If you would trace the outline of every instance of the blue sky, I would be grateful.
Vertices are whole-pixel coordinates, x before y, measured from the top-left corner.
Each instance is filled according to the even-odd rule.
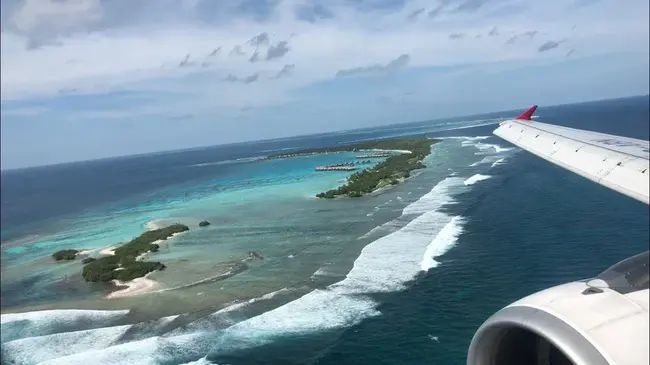
[[[3,169],[295,135],[520,108],[534,104],[547,105],[649,93],[648,0],[428,0],[2,0],[1,79],[1,161]]]

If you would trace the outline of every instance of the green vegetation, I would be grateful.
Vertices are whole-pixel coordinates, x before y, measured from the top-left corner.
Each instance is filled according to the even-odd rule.
[[[67,250],[62,250],[55,252],[52,256],[56,261],[67,260],[73,260],[75,259],[78,252],[80,252],[80,251],[73,249],[65,249]]]
[[[199,227],[202,227],[210,225],[211,224],[207,221],[202,221],[199,223]]]
[[[83,265],[84,264],[87,264],[91,262],[96,261],[96,259],[92,257],[88,257],[82,260]]]
[[[425,156],[429,153],[429,146],[434,143],[441,141],[436,139],[416,138],[418,139],[403,139],[383,140],[371,141],[339,146],[319,148],[306,149],[283,154],[267,156],[266,159],[274,159],[285,158],[326,153],[347,152],[357,152],[367,150],[408,150],[416,153],[415,149],[420,149],[424,146],[427,150]]]
[[[332,151],[357,151],[365,149],[407,150],[412,152],[394,155],[373,167],[353,174],[349,177],[346,184],[338,188],[317,194],[317,197],[329,199],[341,196],[360,197],[387,185],[395,185],[409,177],[411,171],[426,167],[421,161],[430,153],[431,145],[441,141],[436,139],[402,139],[398,140],[389,140],[370,142],[331,148]]]
[[[83,267],[82,275],[86,281],[95,282],[108,282],[112,280],[128,281],[143,276],[152,271],[165,269],[165,265],[159,262],[153,262],[131,261],[123,260],[118,264],[115,259],[115,256],[108,256],[97,260]]]
[[[180,224],[175,224],[164,228],[148,231],[127,243],[115,249],[114,255],[103,257],[92,261],[86,264],[83,269],[82,274],[85,280],[91,282],[108,282],[115,279],[122,281],[126,281],[143,276],[152,271],[165,269],[165,265],[159,262],[151,262],[135,261],[138,256],[149,251],[154,252],[158,251],[159,245],[153,242],[160,240],[164,240],[170,237],[174,234],[190,230],[187,226]]]

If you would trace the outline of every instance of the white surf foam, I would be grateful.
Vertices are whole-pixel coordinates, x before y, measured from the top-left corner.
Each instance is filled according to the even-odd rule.
[[[233,303],[203,318],[201,318],[188,324],[182,328],[178,328],[165,335],[165,337],[174,337],[182,335],[214,329],[228,327],[238,322],[233,318],[232,314],[246,307],[250,303],[246,302],[236,302],[238,303]]]
[[[501,165],[505,163],[505,158],[501,158],[492,163],[491,168]]]
[[[220,352],[263,345],[282,335],[301,334],[324,330],[346,327],[359,323],[363,319],[380,314],[375,308],[376,303],[367,297],[362,296],[354,297],[328,288],[324,290],[315,290],[285,305],[242,322],[238,323],[224,331],[223,335],[214,341],[213,349]]]
[[[458,237],[463,231],[462,227],[464,222],[463,217],[457,216],[452,218],[450,222],[446,224],[440,232],[431,242],[427,247],[421,262],[421,270],[427,271],[438,266],[438,262],[434,258],[442,255],[455,245]]]
[[[313,277],[322,276],[336,276],[335,274],[331,273],[323,266],[324,267],[320,267],[317,271],[312,274],[312,279]]]
[[[494,149],[494,151],[498,153],[512,150],[514,148],[510,148],[502,147],[496,144],[495,144],[476,143],[475,146],[477,148],[481,151],[485,151],[487,150]]]
[[[211,348],[224,351],[261,345],[273,340],[276,336],[284,334],[297,334],[331,328],[339,328],[355,324],[370,316],[379,314],[374,308],[376,303],[367,298],[356,298],[346,295],[334,293],[330,290],[315,290],[297,300],[248,320],[234,325],[224,330],[215,332],[203,327],[191,333],[166,337],[153,337],[143,340],[121,344],[98,350],[92,350],[46,361],[41,363],[50,365],[59,364],[71,365],[95,363],[108,364],[156,364],[167,361],[186,362],[193,358],[204,357]],[[248,303],[240,303],[221,310],[227,312],[240,308]]]
[[[472,185],[480,181],[486,180],[492,177],[493,176],[478,174],[476,174],[472,176],[464,181],[464,184],[467,185]]]
[[[225,330],[225,334],[216,342],[213,350],[217,352],[231,349],[258,346],[273,340],[276,336],[296,334],[340,328],[353,325],[366,318],[380,314],[376,308],[377,303],[365,294],[403,290],[407,282],[415,278],[421,270],[423,254],[453,217],[436,210],[453,200],[449,190],[454,186],[462,186],[462,179],[447,178],[436,185],[430,192],[408,207],[404,209],[404,214],[422,213],[402,228],[367,245],[362,251],[345,279],[322,290],[315,290],[285,305],[237,324]],[[444,239],[440,239],[435,246],[442,251]]]
[[[204,357],[198,360],[182,364],[179,365],[215,365]]]
[[[480,141],[490,138],[492,137],[488,136],[476,136],[472,137],[468,136],[456,136],[454,137],[442,137],[442,139],[448,139],[461,140],[461,146],[467,147],[468,146],[475,146],[480,143]]]
[[[8,342],[3,344],[3,348],[7,357],[6,360],[16,364],[33,364],[91,350],[102,349],[108,346],[114,341],[124,334],[132,325],[124,325],[122,326],[111,327],[89,330],[68,332],[43,336],[25,338]]]
[[[175,224],[183,224],[189,226],[190,228],[193,226],[198,226],[199,220],[194,218],[188,217],[170,217],[168,218],[156,219],[145,223],[145,228],[148,230],[152,230],[161,229],[169,226]],[[173,236],[177,236],[186,232],[179,232],[172,235]]]
[[[239,302],[226,307],[206,317],[191,323],[183,328],[179,328],[163,336],[153,336],[145,339],[132,341],[103,348],[97,348],[52,359],[39,363],[48,365],[63,364],[67,365],[106,364],[125,364],[144,365],[155,364],[181,358],[189,359],[204,356],[213,345],[215,336],[219,334],[219,328],[226,328],[237,322],[232,319],[231,314],[247,306],[250,302]],[[265,295],[272,297],[284,291],[285,289]],[[75,346],[74,343],[59,343],[58,346]],[[176,315],[165,318],[174,319]]]
[[[479,165],[488,163],[492,161],[493,160],[489,157],[485,157],[479,161],[473,163],[468,166],[473,167],[475,167]]]
[[[474,167],[485,164],[491,164],[491,168],[495,166],[495,163],[500,164],[506,159],[500,156],[504,155],[502,154],[493,154],[484,157],[480,160],[469,165],[470,167]]]
[[[493,153],[501,153],[513,150],[513,147],[503,147],[497,144],[492,144],[480,142],[486,139],[490,138],[490,136],[478,136],[474,137],[445,137],[452,139],[458,139],[462,140],[461,145],[465,147],[475,147],[480,151],[475,154],[480,154],[478,155],[489,153],[493,150],[492,154]],[[483,163],[484,162],[479,162],[475,164]],[[475,166],[474,164],[470,166]]]
[[[82,365],[91,364],[114,365],[126,364],[139,365],[149,365],[157,364],[156,358],[157,356],[159,337],[152,337],[144,340],[125,343],[104,349],[88,351],[67,356],[60,357],[42,362],[38,365]]]
[[[491,136],[452,136],[448,137],[440,137],[443,139],[454,139],[466,141],[471,141],[469,142],[476,141],[484,140],[490,138],[491,138]]]
[[[277,296],[278,295],[288,293],[292,291],[292,289],[287,288],[283,288],[278,290],[261,296],[262,297],[254,298],[249,300],[248,303],[251,304],[261,300],[268,300],[273,298]]]
[[[452,177],[448,177],[440,182],[428,193],[415,202],[409,205],[403,209],[403,215],[418,214],[422,214],[430,211],[444,204],[453,203],[451,196],[448,193],[451,187],[460,185],[461,179]]]
[[[126,333],[135,330],[137,339],[141,339],[148,334],[155,333],[178,317],[178,314],[153,321],[140,323],[133,325],[110,326],[86,330],[72,331],[24,338],[3,343],[4,356],[13,363],[20,364],[36,364],[60,358],[65,358],[80,354],[83,359],[84,353],[100,351],[110,347]],[[138,342],[131,333],[132,342]],[[85,363],[97,363],[93,360]]]
[[[153,221],[150,221],[145,224],[146,229],[149,230],[154,230],[164,228],[164,227],[161,222],[160,222],[157,220]]]
[[[45,310],[41,311],[37,311],[21,313],[12,313],[0,315],[0,324],[3,324],[15,321],[21,321],[25,320],[30,321],[32,325],[37,325],[54,321],[61,321],[75,319],[93,320],[113,318],[122,316],[128,313],[130,310],[115,310],[111,311],[107,310]]]
[[[4,314],[0,316],[0,327],[2,342],[6,342],[23,338],[38,336],[42,336],[74,330],[81,330],[107,326],[114,321],[119,319],[128,313],[128,310],[116,310],[112,311],[94,310],[45,310],[21,313]]]
[[[218,352],[225,352],[235,349],[257,346],[270,342],[283,335],[295,335],[324,330],[342,328],[354,325],[366,318],[379,315],[376,302],[367,295],[372,293],[397,291],[405,288],[407,282],[415,278],[423,268],[423,255],[428,254],[432,257],[440,254],[452,246],[457,233],[451,227],[462,224],[462,220],[438,211],[444,205],[454,203],[451,189],[464,186],[461,178],[446,178],[440,182],[428,193],[404,209],[401,220],[414,214],[415,218],[401,228],[368,244],[362,251],[345,279],[324,289],[318,289],[282,306],[215,332],[197,322],[189,326],[195,332],[187,334],[169,335],[121,344],[102,349],[96,349],[47,361],[42,364],[84,364],[91,363],[114,364],[122,363],[137,364],[153,364],[171,357],[182,363],[205,356],[208,349]],[[249,304],[245,302],[232,305],[210,316],[224,314]],[[266,295],[270,297],[277,295],[279,291]]]
[[[396,219],[375,227],[357,239],[362,239],[383,233],[393,232],[399,228],[399,220],[406,216],[420,214],[430,211],[444,204],[453,204],[454,202],[448,194],[448,189],[453,186],[460,186],[463,179],[448,177],[439,183],[429,192],[416,201],[403,208],[401,216]],[[391,202],[392,200],[375,207],[378,208]],[[451,176],[455,176],[454,172]]]

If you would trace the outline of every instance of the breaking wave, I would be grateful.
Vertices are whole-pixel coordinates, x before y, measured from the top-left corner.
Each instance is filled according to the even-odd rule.
[[[464,185],[472,185],[480,181],[486,180],[492,177],[493,176],[488,175],[476,174],[472,176],[464,181]]]
[[[455,243],[456,234],[443,233],[445,237],[435,238],[445,231],[445,227],[453,222],[454,226],[461,226],[462,220],[458,217],[454,218],[437,210],[448,203],[452,202],[451,189],[462,186],[462,179],[447,178],[435,186],[430,192],[404,209],[402,217],[414,215],[418,215],[400,229],[376,240],[364,247],[345,279],[324,289],[317,289],[283,306],[236,324],[226,329],[213,348],[211,354],[216,355],[233,350],[263,345],[279,337],[351,326],[366,318],[379,315],[377,304],[368,294],[399,291],[406,288],[406,283],[414,279],[422,269],[423,254],[440,255]]]
[[[504,152],[513,150],[515,148],[510,148],[502,147],[498,145],[494,144],[490,144],[478,143],[474,146],[477,148],[482,152],[483,152],[490,149],[494,149],[496,153],[500,152]]]
[[[421,262],[421,271],[427,271],[438,266],[438,262],[434,258],[442,255],[455,245],[458,237],[463,231],[464,218],[460,216],[456,216],[448,223],[444,227],[431,243],[427,247]]]
[[[505,158],[501,158],[497,160],[492,163],[491,167],[495,167],[501,165],[505,163]]]
[[[129,311],[112,311],[63,310],[1,315],[3,355],[20,364],[84,364],[91,363],[114,364],[122,363],[145,364],[171,361],[198,364],[211,364],[206,358],[239,349],[263,345],[283,336],[349,327],[367,318],[379,315],[378,303],[370,294],[404,290],[408,283],[423,272],[439,265],[435,259],[453,247],[463,230],[464,217],[447,215],[441,208],[455,203],[454,192],[490,176],[477,174],[466,180],[458,177],[448,177],[438,183],[426,194],[403,209],[401,217],[373,229],[364,236],[381,232],[386,234],[365,246],[345,279],[322,289],[316,289],[282,306],[247,319],[233,319],[232,314],[250,304],[286,293],[290,290],[283,289],[249,301],[235,304],[192,322],[180,330],[146,338],[136,337],[125,343],[123,337],[136,326],[120,321]],[[159,220],[148,223],[147,228],[154,229],[169,222]],[[490,136],[479,136],[466,140],[478,145]],[[313,276],[329,275],[326,268],[322,267]]]
[[[11,314],[2,314],[0,317],[0,331],[3,343],[17,339],[40,336],[44,336],[58,333],[82,330],[110,326],[129,312],[128,310],[103,311],[104,310],[46,310],[44,311],[39,311]]]

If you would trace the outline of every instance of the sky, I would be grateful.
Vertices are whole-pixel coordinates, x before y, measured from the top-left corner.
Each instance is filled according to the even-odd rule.
[[[5,169],[357,128],[503,110],[524,109],[532,104],[551,105],[644,94],[649,90],[649,2],[643,0],[213,0],[1,0],[1,135],[1,168]]]

